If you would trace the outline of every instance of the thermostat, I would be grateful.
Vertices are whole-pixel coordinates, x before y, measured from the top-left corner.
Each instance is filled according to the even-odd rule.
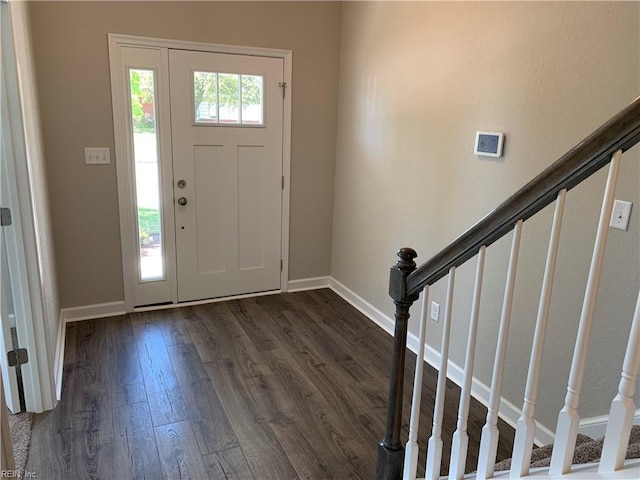
[[[502,157],[504,137],[504,133],[498,132],[477,131],[476,136],[474,153],[479,156]]]

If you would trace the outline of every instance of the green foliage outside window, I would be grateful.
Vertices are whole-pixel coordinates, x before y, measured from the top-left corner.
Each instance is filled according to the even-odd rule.
[[[153,209],[145,207],[138,207],[138,215],[139,235],[141,244],[144,246],[152,244],[154,235],[157,239],[161,232],[160,213],[158,209]]]
[[[133,127],[134,133],[155,132],[154,103],[154,73],[150,70],[130,70],[131,103],[133,122]],[[145,113],[145,108],[150,111]]]

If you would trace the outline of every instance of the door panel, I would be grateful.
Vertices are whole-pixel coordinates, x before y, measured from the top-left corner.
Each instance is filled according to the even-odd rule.
[[[264,268],[265,264],[265,251],[264,247],[265,235],[265,217],[273,210],[268,203],[269,199],[263,180],[267,173],[266,163],[263,159],[264,155],[263,147],[257,146],[239,146],[237,150],[238,180],[238,197],[239,201],[238,210],[238,266],[240,270]]]
[[[174,175],[178,301],[185,301],[280,289],[282,186],[282,132],[283,104],[279,83],[283,81],[283,59],[171,50],[169,54]],[[219,83],[202,85],[193,83],[195,76]],[[184,181],[184,187],[177,186],[179,179]],[[209,89],[209,94],[202,95],[202,89]],[[183,197],[182,206],[176,201]]]
[[[225,252],[230,248],[228,230],[233,219],[225,208],[220,208],[232,193],[230,186],[226,180],[232,172],[228,172],[228,162],[224,161],[222,146],[194,146],[195,190],[197,197],[193,207],[195,214],[195,223],[198,229],[197,241],[197,260],[195,266],[199,274],[211,274],[226,272],[226,257]],[[185,208],[184,215],[186,218],[188,214]],[[209,207],[198,208],[198,205]]]

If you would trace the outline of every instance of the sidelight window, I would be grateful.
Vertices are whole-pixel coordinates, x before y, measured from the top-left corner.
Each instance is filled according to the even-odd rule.
[[[160,166],[158,152],[155,71],[146,69],[130,69],[129,73],[132,125],[133,152],[135,169],[135,192],[138,239],[139,281],[164,280],[165,274],[161,197],[160,188]]]

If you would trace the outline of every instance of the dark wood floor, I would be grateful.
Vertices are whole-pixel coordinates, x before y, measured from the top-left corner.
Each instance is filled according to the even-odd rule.
[[[276,295],[73,323],[67,329],[62,399],[55,410],[36,416],[26,471],[36,472],[38,479],[283,479],[374,478],[377,442],[383,437],[392,338],[328,289],[308,292]],[[424,447],[430,430],[436,372],[427,366],[423,394],[420,444]],[[471,439],[468,469],[474,471],[479,439],[487,410],[473,400],[469,428]],[[443,435],[447,446],[455,427],[459,388],[449,383]],[[408,354],[404,416],[406,438],[415,355]],[[500,459],[509,456],[514,431],[501,422]],[[443,463],[448,464],[449,454],[445,451]]]

